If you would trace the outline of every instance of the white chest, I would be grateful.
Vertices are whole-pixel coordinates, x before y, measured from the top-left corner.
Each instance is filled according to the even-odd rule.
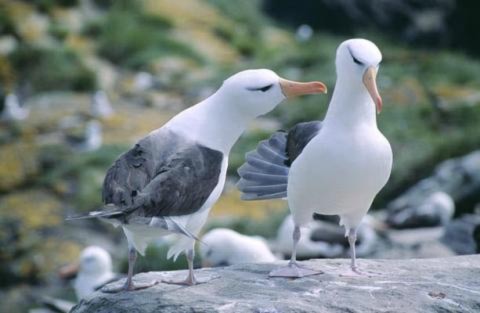
[[[293,164],[289,176],[288,197],[297,205],[326,214],[336,214],[343,213],[353,210],[367,210],[375,196],[387,181],[390,175],[392,163],[392,153],[389,143],[377,128],[369,128],[357,129],[352,132],[342,132],[325,129],[306,146],[302,153]]]

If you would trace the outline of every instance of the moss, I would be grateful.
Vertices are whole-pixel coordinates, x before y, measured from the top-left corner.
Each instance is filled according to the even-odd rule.
[[[84,65],[77,53],[66,48],[58,49],[48,49],[36,48],[27,44],[21,44],[17,50],[9,57],[16,70],[18,78],[24,82],[29,82],[35,91],[61,90],[90,91],[95,89],[96,85],[96,78],[94,73]]]
[[[20,236],[26,235],[30,232],[34,232],[49,227],[55,226],[62,222],[62,207],[60,203],[56,198],[42,190],[35,190],[33,191],[29,191],[10,194],[1,199],[0,205],[2,218],[6,218],[10,220],[14,220],[20,223]]]
[[[252,220],[261,220],[272,214],[272,213],[280,211],[286,207],[286,202],[282,200],[254,201],[242,201],[240,198],[240,194],[237,190],[233,190],[222,194],[219,200],[214,206],[211,213],[211,216],[220,218],[231,217],[235,217],[244,218]]]
[[[127,10],[120,5],[116,5],[110,12],[102,24],[98,28],[98,33],[99,53],[104,57],[115,63],[121,63],[129,67],[138,68],[145,68],[149,63],[158,58],[173,54],[192,59],[198,62],[202,62],[201,58],[196,52],[192,50],[185,44],[179,42],[168,34],[169,24],[167,21],[156,16],[146,16],[140,13],[138,8]]]
[[[225,218],[212,218],[204,230],[204,233],[211,229],[220,227],[224,227],[232,229],[240,233],[253,236],[258,235],[267,238],[272,238],[276,237],[279,227],[288,213],[288,209],[284,207],[281,209],[272,210],[262,218],[254,220],[248,217],[240,216]]]
[[[1,146],[0,153],[0,160],[2,160],[0,164],[0,191],[5,191],[10,190],[24,183],[38,173],[39,169],[37,156],[38,156],[37,146],[33,145],[32,143],[18,143],[8,144]]]
[[[12,90],[14,86],[15,78],[14,70],[13,69],[8,59],[3,56],[0,56],[0,93],[4,93],[5,94]]]

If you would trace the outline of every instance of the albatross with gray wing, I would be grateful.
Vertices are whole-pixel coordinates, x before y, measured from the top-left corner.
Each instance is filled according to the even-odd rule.
[[[250,200],[278,198],[287,198],[294,222],[292,256],[288,266],[271,272],[270,276],[299,277],[316,274],[322,272],[301,267],[296,260],[296,248],[301,236],[300,228],[311,221],[313,213],[340,216],[340,224],[345,226],[351,253],[351,270],[355,275],[360,273],[356,263],[355,248],[358,227],[372,204],[374,198],[387,182],[392,168],[392,152],[389,142],[378,129],[375,111],[381,112],[382,102],[376,86],[376,76],[382,56],[375,44],[365,39],[352,39],[344,42],[338,47],[336,57],[337,83],[325,119],[321,122],[317,121],[298,124],[287,133],[277,132],[270,139],[260,143],[255,152],[249,152],[246,157],[246,164],[239,169],[240,179],[238,186],[243,194],[243,199]],[[276,168],[283,166],[283,170]]]
[[[144,284],[132,283],[133,268],[138,252],[143,254],[149,242],[159,237],[173,234],[178,237],[168,252],[168,257],[177,258],[180,253],[186,252],[189,268],[189,274],[186,280],[177,283],[191,285],[196,283],[193,271],[194,245],[196,237],[206,220],[210,209],[218,199],[225,183],[228,156],[231,148],[253,119],[272,110],[286,98],[305,94],[324,93],[326,89],[325,85],[319,82],[300,83],[281,79],[271,70],[261,69],[240,72],[227,79],[220,88],[210,97],[173,117],[167,124],[149,134],[116,160],[106,175],[103,188],[104,209],[79,218],[100,218],[123,228],[129,244],[129,267],[127,280],[123,288],[106,286],[102,291],[115,292],[122,290],[131,290],[153,286],[156,282]]]

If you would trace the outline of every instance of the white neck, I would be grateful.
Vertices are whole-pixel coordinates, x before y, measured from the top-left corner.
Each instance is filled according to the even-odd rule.
[[[338,78],[336,82],[335,88],[325,119],[325,126],[331,123],[338,127],[354,128],[359,125],[365,125],[373,127],[377,127],[375,105],[372,99],[364,85],[360,83]]]
[[[220,91],[201,102],[180,113],[169,121],[165,126],[179,134],[181,134],[194,141],[213,149],[219,150],[228,155],[232,147],[248,126],[248,124],[254,117],[235,109],[237,106],[227,103],[225,98]]]

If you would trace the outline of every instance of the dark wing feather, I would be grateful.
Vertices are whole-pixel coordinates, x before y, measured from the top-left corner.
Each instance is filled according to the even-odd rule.
[[[318,121],[302,123],[296,125],[287,133],[280,131],[273,134],[268,140],[264,140],[259,143],[255,151],[251,151],[246,154],[246,162],[238,169],[238,173],[241,178],[237,184],[238,189],[242,192],[242,199],[247,200],[258,200],[279,198],[283,198],[287,196],[288,177],[289,168],[293,162],[312,138],[318,134],[322,124]]]
[[[306,122],[297,124],[288,132],[287,139],[286,154],[288,157],[287,166],[291,166],[294,161],[301,153],[305,147],[310,141],[314,137],[318,134],[322,126],[322,121],[313,121],[311,122]]]
[[[119,158],[109,170],[105,178],[103,190],[103,199],[106,204],[113,204],[119,207],[127,214],[133,213],[137,216],[150,217],[173,216],[185,215],[193,213],[200,209],[218,183],[223,157],[222,153],[187,140],[180,136],[168,130],[160,130],[160,132],[154,133],[143,139],[130,150]]]

